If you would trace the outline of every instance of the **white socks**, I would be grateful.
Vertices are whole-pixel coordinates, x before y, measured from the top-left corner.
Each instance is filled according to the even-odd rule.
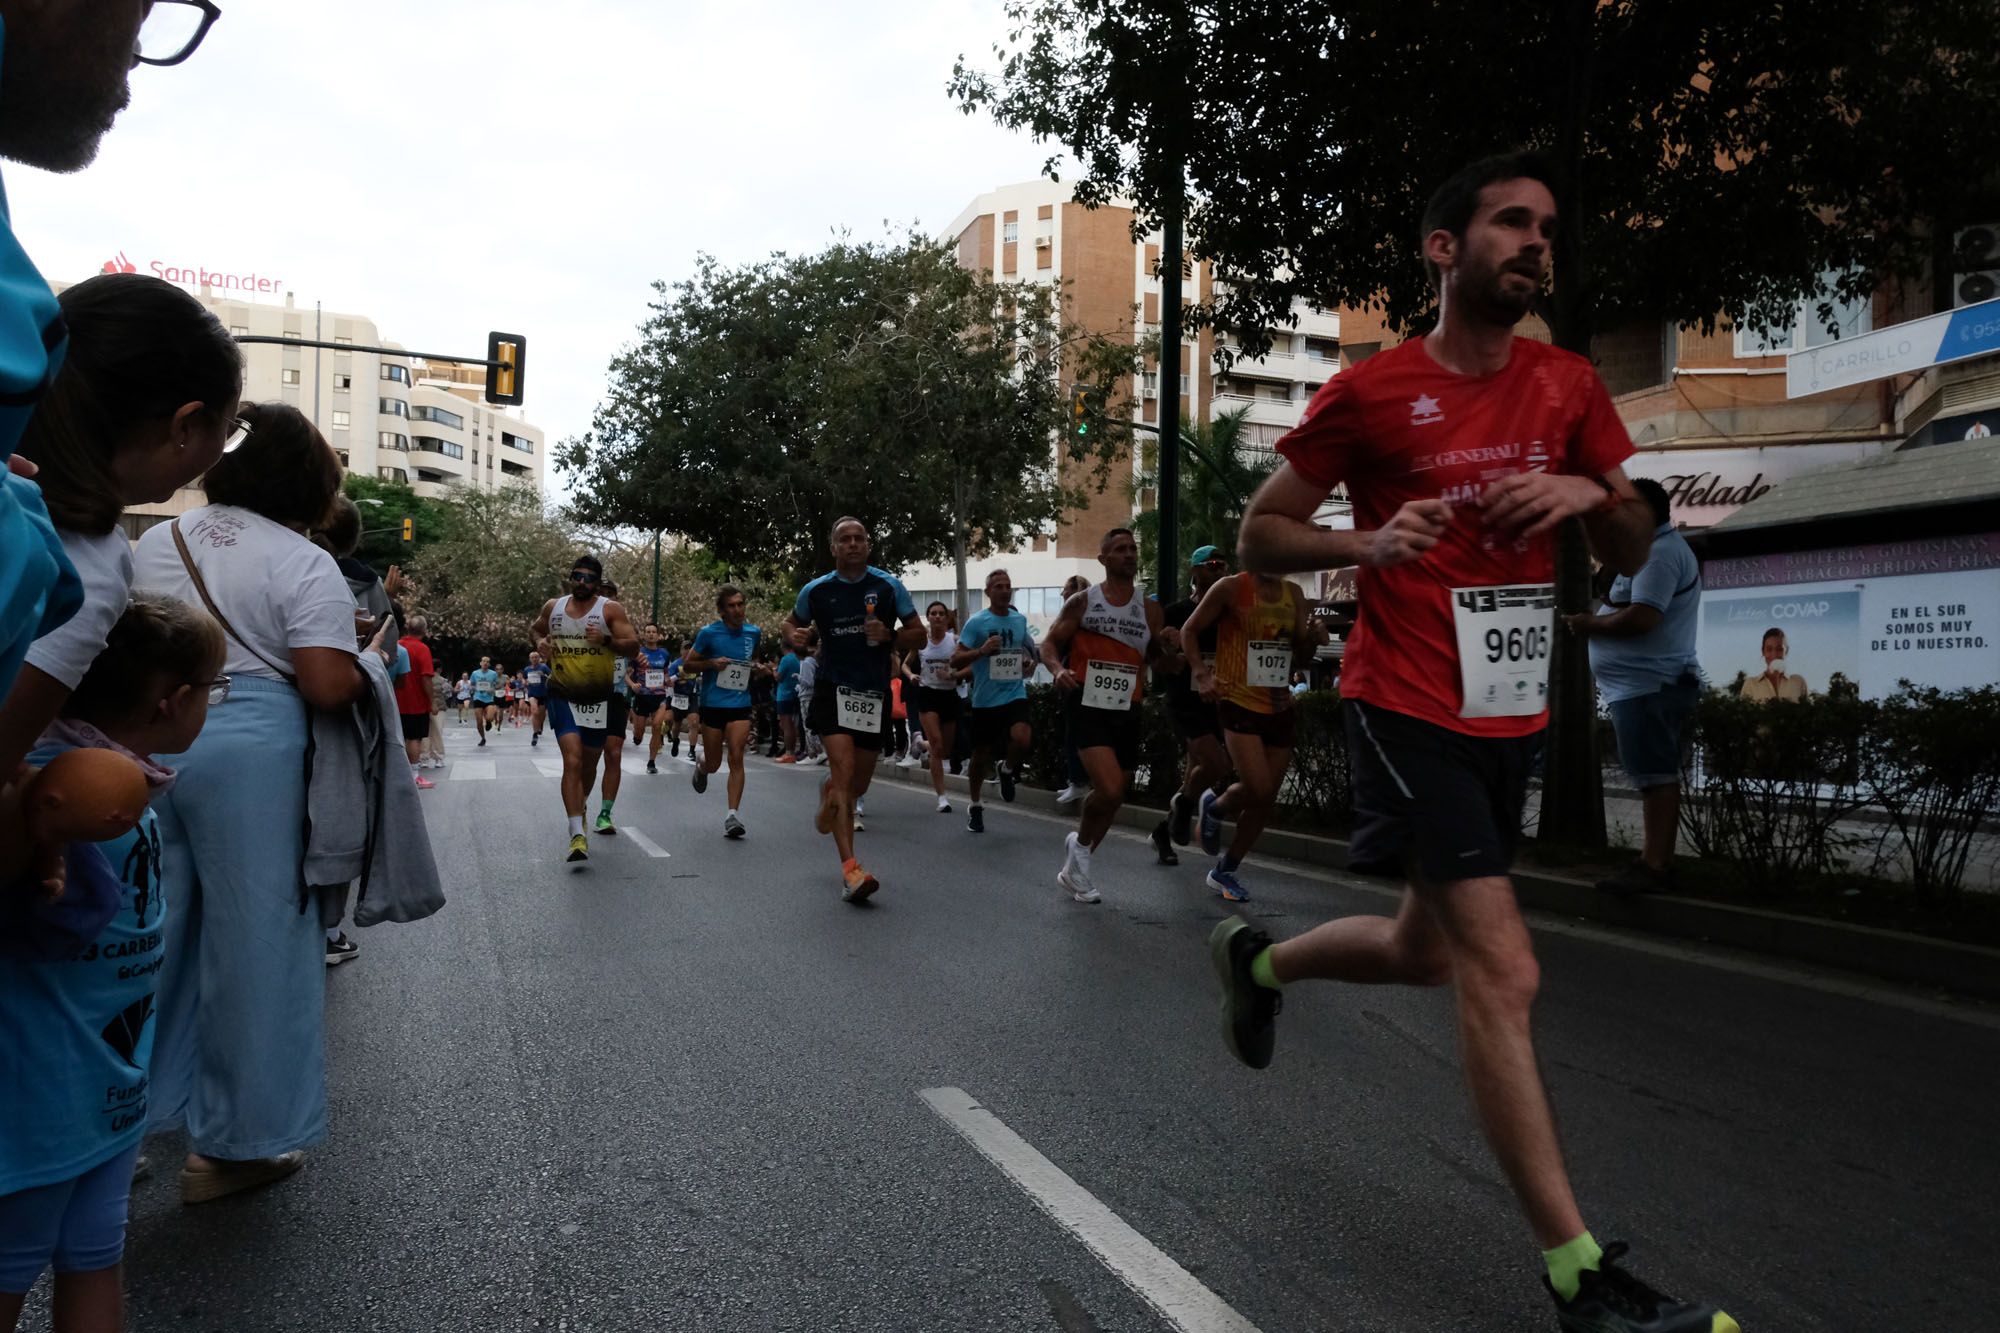
[[[570,816],[568,820],[570,835],[573,837],[584,833],[585,820],[583,816]]]

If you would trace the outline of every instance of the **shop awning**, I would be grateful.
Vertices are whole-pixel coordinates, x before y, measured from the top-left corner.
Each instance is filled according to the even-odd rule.
[[[2000,440],[1978,439],[1886,454],[1786,480],[1698,535],[1704,554],[1727,554],[1985,530],[2000,523]]]

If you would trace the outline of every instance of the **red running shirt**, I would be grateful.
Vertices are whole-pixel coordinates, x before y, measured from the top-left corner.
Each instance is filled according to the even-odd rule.
[[[1604,385],[1584,357],[1517,336],[1507,367],[1487,377],[1448,372],[1430,357],[1421,338],[1411,339],[1327,380],[1298,426],[1279,441],[1277,450],[1303,478],[1327,488],[1346,483],[1358,530],[1381,528],[1406,502],[1442,497],[1454,506],[1454,519],[1438,544],[1417,561],[1386,569],[1363,566],[1357,573],[1358,618],[1342,664],[1340,693],[1468,735],[1515,738],[1543,729],[1548,715],[1462,718],[1462,691],[1451,589],[1554,581],[1555,536],[1510,541],[1487,531],[1477,500],[1488,484],[1523,470],[1597,476],[1621,465],[1634,451]]]
[[[429,714],[432,709],[429,678],[434,672],[433,657],[426,644],[415,636],[405,636],[399,643],[409,651],[411,669],[395,683],[395,693],[399,713],[405,715]]]

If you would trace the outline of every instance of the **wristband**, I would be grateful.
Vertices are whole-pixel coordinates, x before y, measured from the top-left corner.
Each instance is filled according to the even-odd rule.
[[[1590,478],[1605,491],[1605,499],[1598,504],[1597,511],[1607,512],[1616,509],[1624,501],[1615,486],[1602,475],[1592,474]]]

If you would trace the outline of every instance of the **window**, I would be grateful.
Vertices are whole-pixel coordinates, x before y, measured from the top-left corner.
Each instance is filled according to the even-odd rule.
[[[1003,242],[1017,242],[1019,238],[1019,225],[1018,221],[1003,223]]]
[[[404,484],[408,483],[408,473],[404,468],[384,467],[378,467],[378,474],[380,479]]]
[[[409,410],[408,415],[412,420],[433,422],[454,428],[463,429],[465,423],[463,417],[446,409],[420,405]]]
[[[349,453],[346,451],[336,451],[337,457],[343,470],[346,470],[349,466]]]
[[[236,336],[247,335],[251,332],[247,325],[234,324],[229,325],[231,335]]]
[[[432,437],[419,435],[412,438],[412,445],[416,450],[433,452],[449,457],[462,460],[464,456],[464,447],[454,442]]]
[[[380,401],[379,410],[381,414],[405,417],[409,415],[408,405],[404,400],[384,397]]]
[[[1788,324],[1765,331],[1739,326],[1735,331],[1735,354],[1739,357],[1778,355],[1825,345],[1838,338],[1850,338],[1872,330],[1872,295],[1864,295],[1849,301],[1838,300],[1831,294],[1837,274],[1829,272],[1822,277],[1822,294],[1799,301]],[[1818,308],[1822,301],[1830,304],[1834,328],[1830,331]]]
[[[332,420],[332,428],[337,429],[347,429],[350,424],[350,412],[335,409],[331,414]]]
[[[383,431],[378,434],[380,448],[402,451],[406,451],[410,448],[408,436],[393,432]]]
[[[334,374],[332,387],[334,392],[348,392],[351,388],[353,377],[349,374]]]
[[[333,343],[351,346],[353,339],[349,336],[336,336]],[[346,346],[335,346],[335,356],[346,356],[350,354]]]
[[[297,369],[284,369],[281,373],[281,380],[284,385],[297,386],[302,382],[300,378],[301,372]]]
[[[476,468],[481,458],[476,448],[472,451],[471,460],[472,463]]]
[[[534,452],[533,444],[531,440],[508,433],[503,432],[501,436],[501,442],[508,447],[530,454]]]
[[[380,376],[382,380],[405,384],[409,384],[409,368],[399,364],[383,364],[380,368]]]

